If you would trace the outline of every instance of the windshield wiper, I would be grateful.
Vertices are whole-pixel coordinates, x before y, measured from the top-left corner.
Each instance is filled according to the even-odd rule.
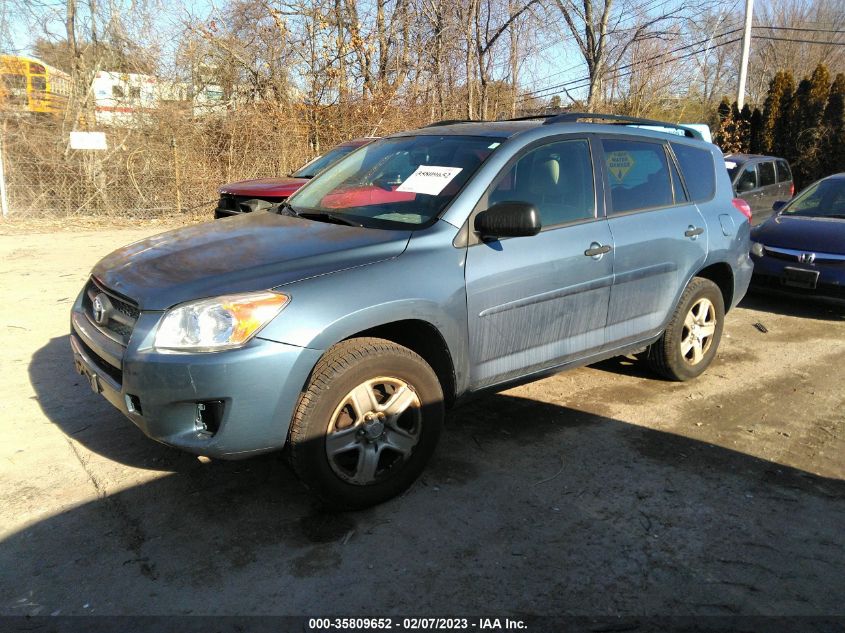
[[[300,212],[296,214],[300,217],[314,220],[359,227],[363,227],[364,225],[337,214],[333,214],[326,212]]]
[[[295,217],[299,217],[300,215],[290,204],[287,200],[278,203],[276,210],[280,215],[287,215]]]

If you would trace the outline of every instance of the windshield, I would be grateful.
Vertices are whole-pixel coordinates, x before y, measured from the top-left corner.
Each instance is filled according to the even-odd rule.
[[[739,167],[737,163],[733,161],[726,160],[725,165],[729,175],[731,182],[733,182],[738,171]]]
[[[811,186],[797,197],[782,211],[783,215],[791,216],[823,217],[845,219],[845,178],[834,178],[820,181]]]
[[[358,148],[354,146],[339,146],[332,149],[326,153],[313,159],[290,176],[297,178],[304,178],[311,179],[341,158]]]
[[[333,165],[289,200],[294,211],[303,215],[318,215],[328,219],[340,219],[365,226],[383,228],[413,227],[425,224],[438,216],[472,175],[503,140],[486,137],[420,135],[386,139],[373,143]]]

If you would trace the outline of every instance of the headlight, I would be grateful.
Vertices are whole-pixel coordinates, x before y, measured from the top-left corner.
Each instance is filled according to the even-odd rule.
[[[172,308],[166,312],[156,332],[155,345],[156,349],[201,352],[218,351],[242,346],[254,336],[282,310],[289,301],[289,296],[279,293],[266,291],[224,296],[189,302]]]
[[[759,258],[764,256],[764,247],[762,243],[752,242],[750,250],[751,255]]]

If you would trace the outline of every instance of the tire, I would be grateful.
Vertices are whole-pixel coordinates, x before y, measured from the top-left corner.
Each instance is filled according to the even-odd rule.
[[[409,349],[389,341],[376,338],[357,338],[341,342],[329,349],[316,365],[292,418],[288,447],[291,465],[304,484],[328,505],[335,509],[359,509],[383,502],[405,491],[422,472],[437,444],[444,419],[444,400],[440,382],[431,367],[418,355]]]
[[[711,363],[716,354],[723,330],[725,312],[723,296],[718,286],[707,278],[694,277],[684,291],[666,329],[660,339],[650,346],[647,353],[647,362],[655,372],[671,380],[680,381],[688,381],[701,375]]]

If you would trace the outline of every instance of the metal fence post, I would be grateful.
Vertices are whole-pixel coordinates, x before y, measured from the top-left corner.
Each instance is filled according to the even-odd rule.
[[[171,145],[173,157],[173,162],[175,182],[176,203],[177,215],[181,215],[182,210],[181,197],[180,176],[176,142],[175,138],[171,138]]]
[[[5,139],[6,123],[4,120],[2,129],[0,132],[0,211],[4,219],[8,217],[9,213],[8,201],[6,184],[4,159],[5,157],[5,147],[4,143]]]

